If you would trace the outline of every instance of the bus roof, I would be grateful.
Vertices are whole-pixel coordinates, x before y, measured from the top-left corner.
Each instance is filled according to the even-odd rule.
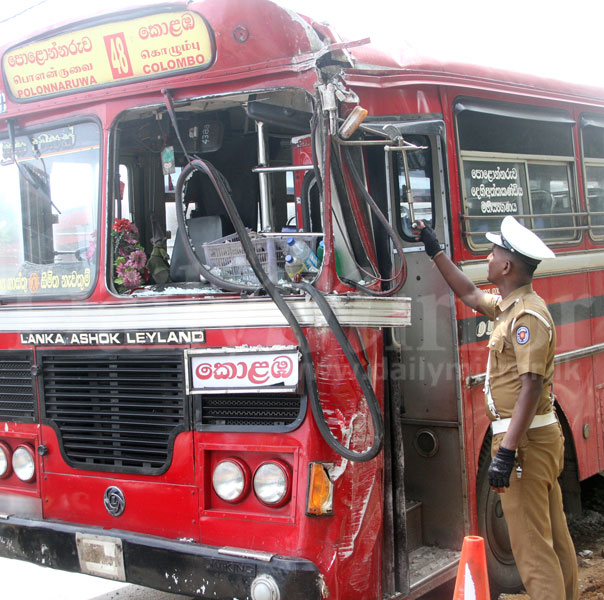
[[[447,85],[463,85],[473,87],[506,87],[534,95],[542,94],[552,97],[582,100],[586,101],[593,100],[597,102],[604,100],[604,88],[587,84],[572,82],[549,78],[526,72],[513,71],[484,65],[458,62],[447,60],[434,56],[421,56],[414,52],[402,52],[395,57],[374,46],[369,45],[349,49],[356,62],[355,68],[351,70],[348,79],[352,83],[369,85],[379,87],[389,87],[415,79],[424,83],[432,82]],[[381,84],[371,80],[377,80],[378,75],[381,80]]]
[[[3,86],[8,92],[8,108],[21,112],[19,103],[48,98],[56,99],[55,105],[67,103],[70,94],[79,91],[93,91],[102,87],[104,97],[123,94],[116,82],[146,83],[145,90],[165,88],[165,76],[194,73],[197,85],[200,81],[196,71],[205,70],[204,79],[210,80],[218,73],[231,78],[246,77],[252,73],[275,73],[281,70],[302,70],[312,68],[315,62],[329,47],[335,48],[341,59],[344,42],[332,28],[305,16],[297,14],[268,0],[249,0],[234,3],[235,10],[228,11],[229,0],[175,0],[171,2],[160,0],[106,0],[102,3],[70,3],[69,17],[59,9],[58,0],[50,0],[0,23],[3,81]],[[58,80],[45,86],[39,80],[50,74],[45,67],[39,69],[35,59],[24,68],[23,61],[27,61],[26,51],[39,51],[41,46],[35,43],[46,40],[48,45],[60,40],[67,45],[78,29],[87,32],[101,23],[131,20],[133,32],[139,25],[136,16],[160,11],[176,14],[192,10],[202,15],[208,27],[208,50],[203,62],[190,59],[190,63],[179,62],[176,69],[161,70],[167,61],[159,61],[148,67],[148,72],[135,74],[130,78],[103,80],[96,86],[81,78],[85,85],[67,89],[55,89]],[[528,94],[543,94],[551,98],[592,100],[599,104],[604,98],[604,89],[542,78],[534,75],[507,71],[478,65],[449,62],[402,52],[395,57],[370,44],[356,45],[353,41],[345,51],[352,62],[346,70],[346,79],[352,84],[376,87],[390,87],[413,81],[465,86],[523,90]],[[106,63],[110,51],[108,45],[102,56]],[[99,45],[110,36],[100,33]],[[7,56],[12,60],[14,71],[10,72]],[[134,84],[130,89],[132,94],[140,91]],[[137,45],[135,53],[145,52]],[[100,81],[94,72],[94,82]],[[158,83],[151,87],[150,80]]]

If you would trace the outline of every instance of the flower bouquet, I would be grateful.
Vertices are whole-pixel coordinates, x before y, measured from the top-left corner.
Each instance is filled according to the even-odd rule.
[[[137,227],[127,219],[115,219],[112,229],[111,235],[113,239],[114,258],[114,279],[118,292],[122,293],[132,290],[149,280],[149,273],[146,267],[147,257],[143,247],[139,243],[139,233]]]

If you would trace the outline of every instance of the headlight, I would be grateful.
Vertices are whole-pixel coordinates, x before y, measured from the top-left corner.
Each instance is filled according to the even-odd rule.
[[[11,452],[9,447],[5,443],[0,442],[0,478],[7,477],[10,473],[11,470],[10,465],[10,460]]]
[[[262,464],[258,467],[254,475],[254,491],[258,499],[262,502],[272,507],[277,507],[286,503],[290,496],[291,492],[291,480],[289,468],[286,464],[280,461],[270,461]]]
[[[215,467],[212,478],[213,487],[216,494],[223,500],[227,502],[234,503],[241,501],[249,491],[250,483],[250,478],[249,469],[246,464],[239,460],[234,458],[230,458],[222,461]]]
[[[35,462],[33,450],[32,448],[26,445],[20,445],[15,450],[12,457],[12,466],[15,473],[19,479],[25,482],[29,482],[34,478],[35,472]]]

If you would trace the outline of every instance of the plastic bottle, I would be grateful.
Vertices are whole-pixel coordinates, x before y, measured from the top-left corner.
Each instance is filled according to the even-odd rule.
[[[321,240],[317,248],[317,256],[319,264],[321,264],[323,260],[324,252],[324,242],[325,241]]]
[[[289,254],[285,256],[285,270],[291,280],[294,280],[295,276],[303,271],[305,267],[303,262],[298,258],[293,257],[293,256]]]
[[[310,271],[315,271],[318,269],[319,263],[317,256],[303,240],[296,240],[292,237],[287,239],[287,243],[291,255],[296,258],[300,259],[304,264],[305,270]]]
[[[319,263],[320,264],[323,262],[325,246],[323,240],[321,240],[317,248],[317,255]],[[341,272],[341,265],[340,256],[338,252],[334,247],[335,263],[336,267],[336,271],[340,276]]]

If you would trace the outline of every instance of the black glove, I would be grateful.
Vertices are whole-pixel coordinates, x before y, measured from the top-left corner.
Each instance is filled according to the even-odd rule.
[[[497,488],[509,487],[510,475],[514,466],[516,451],[500,446],[496,455],[492,460],[488,473],[490,487]]]
[[[420,230],[418,230],[419,240],[424,243],[426,252],[432,260],[438,252],[439,253],[441,250],[440,244],[435,234],[433,229],[428,225],[424,223],[424,227]]]

